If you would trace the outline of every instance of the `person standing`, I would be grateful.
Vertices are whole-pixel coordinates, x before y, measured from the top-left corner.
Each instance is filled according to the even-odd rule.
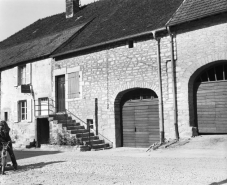
[[[14,170],[17,170],[18,165],[17,164],[15,156],[13,150],[11,138],[9,134],[10,129],[7,123],[5,122],[7,121],[0,121],[0,142],[6,142],[10,141],[9,146],[7,150],[10,156],[13,166]]]

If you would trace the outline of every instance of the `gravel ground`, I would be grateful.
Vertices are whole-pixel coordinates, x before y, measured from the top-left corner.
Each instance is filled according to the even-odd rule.
[[[124,185],[132,184],[141,185],[190,185],[210,185],[227,184],[227,135],[223,136],[205,136],[193,138],[188,142],[180,142],[165,149],[151,150],[147,153],[145,149],[120,148],[101,151],[82,152],[76,151],[45,151],[38,149],[14,150],[18,161],[19,167],[17,171],[13,171],[12,167],[8,167],[5,175],[0,175],[0,185],[49,185],[76,184],[85,185],[113,185],[111,184]]]

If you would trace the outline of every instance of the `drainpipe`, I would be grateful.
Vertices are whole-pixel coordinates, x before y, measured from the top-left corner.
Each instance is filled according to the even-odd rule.
[[[167,27],[168,32],[170,36],[170,42],[171,56],[171,60],[172,76],[172,86],[173,100],[174,116],[174,120],[175,136],[178,141],[179,139],[179,135],[177,119],[177,104],[176,89],[176,85],[175,68],[174,51],[174,50],[173,33],[171,32],[170,27]]]
[[[161,65],[160,48],[160,37],[159,39],[156,35],[156,31],[154,31],[153,34],[154,39],[157,41],[157,59],[158,69],[159,85],[159,117],[160,121],[159,119],[160,129],[160,143],[164,143],[164,120],[163,109],[163,105],[162,88],[162,82],[161,69]]]

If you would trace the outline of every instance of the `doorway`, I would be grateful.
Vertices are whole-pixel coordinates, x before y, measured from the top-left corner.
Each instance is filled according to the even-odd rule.
[[[61,75],[63,76],[57,76],[56,79],[56,106],[57,110],[55,111],[60,112],[64,112],[65,110],[65,75]]]
[[[127,147],[144,148],[149,147],[151,144],[159,141],[159,107],[158,98],[155,92],[149,89],[138,89],[127,92],[122,98],[121,103],[122,130],[123,147]]]
[[[37,118],[37,140],[39,144],[49,144],[50,135],[50,131],[48,118]]]

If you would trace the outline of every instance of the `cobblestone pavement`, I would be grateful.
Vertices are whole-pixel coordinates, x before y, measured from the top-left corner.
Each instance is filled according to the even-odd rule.
[[[113,185],[111,184],[123,185],[133,184],[140,185],[188,185],[208,185],[227,184],[227,136],[219,137],[204,137],[193,138],[189,143],[182,146],[176,145],[166,149],[152,150],[146,153],[146,149],[138,149],[122,148],[100,151],[83,152],[75,151],[57,152],[59,151],[44,151],[40,149],[33,149],[19,150],[15,151],[18,161],[19,169],[13,172],[12,167],[8,167],[5,175],[0,175],[0,185],[60,185],[64,184],[95,185]]]

